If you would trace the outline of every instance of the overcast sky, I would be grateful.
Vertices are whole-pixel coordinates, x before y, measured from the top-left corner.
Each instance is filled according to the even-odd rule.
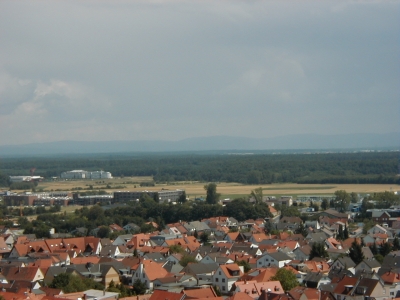
[[[400,1],[222,1],[218,0],[152,1],[14,1],[1,0],[0,5],[0,145],[66,140],[178,140],[190,137],[224,135],[232,136],[267,137],[306,133],[329,134],[362,133],[383,133],[399,131],[400,67]]]

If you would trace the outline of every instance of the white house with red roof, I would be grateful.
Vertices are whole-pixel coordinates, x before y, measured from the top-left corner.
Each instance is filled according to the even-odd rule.
[[[152,290],[154,286],[153,287],[153,282],[158,278],[162,278],[174,275],[170,273],[169,272],[161,266],[164,265],[159,263],[152,261],[154,260],[148,259],[150,260],[141,260],[139,264],[132,277],[132,285],[138,279],[143,283],[145,284],[148,289]]]
[[[223,294],[227,294],[231,289],[233,285],[243,274],[243,272],[241,268],[236,264],[226,264],[224,265],[220,265],[213,275],[213,285],[217,286]]]

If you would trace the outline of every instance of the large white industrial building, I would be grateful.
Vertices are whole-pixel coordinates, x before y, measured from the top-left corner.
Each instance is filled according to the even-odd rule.
[[[111,179],[113,175],[109,172],[101,171],[93,171],[77,170],[74,170],[70,171],[62,172],[60,177],[63,179]]]

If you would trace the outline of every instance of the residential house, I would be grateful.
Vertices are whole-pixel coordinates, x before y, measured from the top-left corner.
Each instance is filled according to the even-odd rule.
[[[136,225],[138,224],[133,223],[129,223],[124,226],[123,225],[123,229],[127,232],[135,233],[139,233],[140,231],[140,226]]]
[[[123,234],[125,235],[120,235],[116,238],[115,239],[112,243],[114,245],[118,245],[116,246],[122,245],[126,246],[128,242],[132,239],[133,235],[131,234]]]
[[[295,255],[295,259],[298,260],[308,260],[310,255],[311,250],[311,246],[307,244],[308,245],[299,246],[301,247],[296,248],[293,252]]]
[[[219,265],[215,263],[210,263],[206,264],[199,262],[201,263],[190,263],[181,271],[185,273],[185,274],[189,274],[195,276],[196,279],[203,281],[207,281],[212,282],[214,274],[219,267]]]
[[[16,267],[10,266],[12,267],[2,267],[1,270],[2,275],[6,278],[8,282],[15,281],[15,280],[20,281],[36,282],[44,279],[44,275],[40,268],[38,267]]]
[[[213,276],[213,285],[217,286],[223,294],[227,294],[231,289],[233,284],[234,283],[239,279],[242,274],[243,276],[243,271],[241,270],[237,264],[228,264],[226,265],[220,265],[216,271]]]
[[[94,280],[102,283],[103,285],[108,286],[112,280],[116,284],[120,284],[119,271],[111,265],[101,264],[85,263],[87,264],[71,265],[66,268],[75,270],[80,276],[93,279]]]
[[[389,213],[390,212],[379,210],[373,210],[372,213],[372,219],[375,223],[382,224],[388,224],[391,217]]]
[[[337,284],[332,293],[337,300],[352,299],[358,299],[362,300],[367,297],[381,300],[385,299],[389,297],[389,292],[385,290],[384,284],[380,280],[367,278],[362,278],[350,277],[344,276]]]
[[[272,291],[276,293],[284,294],[284,291],[279,281],[260,282],[254,281],[239,281],[235,282],[232,288],[232,292],[234,293],[243,292],[247,294],[253,299],[258,299],[261,295],[264,290],[269,291],[267,290]]]
[[[381,265],[375,258],[371,258],[369,259],[365,259],[356,266],[355,267],[355,271],[358,272],[373,272],[377,273],[381,267]]]
[[[321,297],[321,291],[318,290],[314,288],[297,286],[289,291],[288,290],[288,294],[292,300],[322,300]]]
[[[316,243],[325,243],[325,241],[328,237],[325,233],[321,231],[322,232],[316,232],[310,233],[307,235],[305,239],[311,244]]]
[[[306,274],[303,280],[303,282],[306,287],[313,288],[319,288],[321,284],[327,284],[331,283],[331,279],[329,277],[327,273],[317,272],[310,272]]]
[[[153,290],[152,289],[154,288],[153,283],[157,278],[161,278],[169,276],[173,276],[172,274],[168,273],[168,271],[163,268],[163,264],[160,264],[155,262],[151,260],[141,260],[138,267],[137,268],[132,277],[132,285],[135,280],[139,279],[140,281],[146,285],[147,289]]]
[[[257,259],[257,267],[261,267],[276,266],[279,268],[281,268],[292,260],[293,259],[286,254],[281,252],[273,252],[271,253],[266,253],[262,256],[258,258]]]
[[[388,234],[388,229],[383,227],[380,225],[377,224],[375,225],[367,231],[367,232],[368,235],[379,234],[377,233],[382,234]]]
[[[353,260],[349,257],[347,256],[343,256],[345,257],[340,257],[335,260],[331,266],[332,268],[343,269],[344,269],[348,270],[354,274],[355,274],[355,269],[356,265]]]

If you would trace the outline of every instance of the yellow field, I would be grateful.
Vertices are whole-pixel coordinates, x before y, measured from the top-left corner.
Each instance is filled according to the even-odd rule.
[[[345,190],[348,192],[365,193],[369,193],[400,190],[400,185],[378,184],[299,184],[288,183],[282,184],[256,185],[246,185],[234,183],[217,183],[217,192],[224,196],[234,197],[236,195],[240,196],[248,194],[257,187],[262,187],[264,195],[304,195],[332,194],[337,190]],[[157,191],[163,189],[173,190],[174,189],[185,189],[188,196],[204,196],[205,192],[204,187],[205,183],[193,182],[179,182],[168,184],[158,184],[154,187],[140,187],[140,182],[152,181],[152,177],[126,177],[121,178],[94,180],[84,180],[64,181],[44,182],[39,184],[38,188],[43,188],[47,191],[54,190],[60,190],[67,191],[79,187],[83,190],[88,190],[91,184],[94,190],[106,187],[108,184],[107,192],[120,191],[130,191],[153,190]]]

